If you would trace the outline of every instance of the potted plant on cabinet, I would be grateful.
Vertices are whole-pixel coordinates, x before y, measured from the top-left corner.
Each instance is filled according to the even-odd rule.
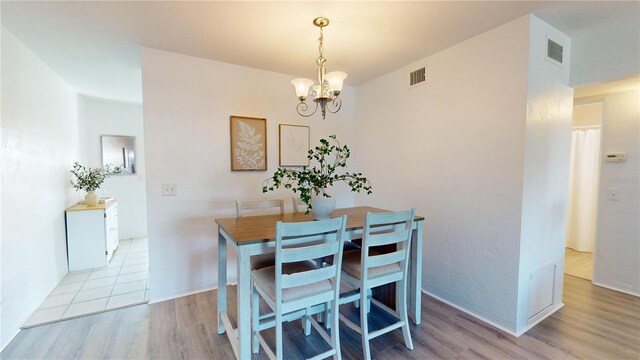
[[[313,166],[305,166],[300,169],[278,168],[272,177],[263,182],[263,193],[282,187],[290,189],[295,193],[299,193],[300,200],[307,205],[307,213],[312,212],[315,219],[320,220],[328,219],[335,208],[335,199],[327,192],[328,188],[339,182],[345,182],[353,192],[361,192],[372,193],[371,182],[360,173],[337,173],[342,168],[346,168],[346,162],[350,155],[350,150],[346,145],[342,146],[337,140],[335,135],[328,136],[332,141],[325,139],[320,139],[320,145],[308,151],[307,159],[318,163]]]
[[[98,198],[97,191],[105,180],[105,179],[114,174],[118,174],[122,172],[123,168],[120,166],[107,165],[101,168],[86,168],[75,161],[73,168],[70,172],[75,176],[75,181],[71,180],[71,185],[77,190],[81,190],[86,191],[85,202],[88,206],[95,206],[98,202]]]

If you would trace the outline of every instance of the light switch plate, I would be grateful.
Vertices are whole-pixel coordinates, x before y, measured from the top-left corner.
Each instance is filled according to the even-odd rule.
[[[177,184],[169,183],[165,183],[167,184],[162,184],[162,196],[177,196]]]
[[[617,201],[621,200],[620,199],[620,189],[616,188],[609,188],[608,191],[608,200]]]

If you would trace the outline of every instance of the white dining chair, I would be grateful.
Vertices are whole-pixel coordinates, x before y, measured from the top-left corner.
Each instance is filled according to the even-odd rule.
[[[258,353],[261,346],[265,350],[270,359],[283,359],[283,321],[291,321],[302,317],[307,319],[332,348],[312,358],[323,359],[331,356],[335,359],[341,359],[339,335],[338,300],[339,300],[342,252],[346,222],[346,215],[328,220],[291,223],[277,222],[276,227],[276,266],[251,271],[252,293],[252,314],[253,352]],[[333,325],[329,336],[311,315],[323,312],[329,304],[333,310],[325,321],[331,321]],[[274,353],[259,332],[272,327],[276,327],[276,352]],[[262,296],[272,312],[268,318],[259,314],[259,300]],[[317,267],[315,260],[327,256],[333,257],[333,265]]]
[[[277,214],[277,213],[284,214],[284,199],[269,199],[267,200],[236,200],[236,216],[239,217],[254,215]],[[275,261],[275,257],[273,253],[266,254],[251,256],[250,261],[250,265],[252,270],[274,265]]]
[[[295,213],[302,212],[306,212],[308,207],[307,206],[299,197],[294,196],[292,197],[293,207],[293,212]]]
[[[369,341],[398,328],[402,328],[405,345],[408,349],[413,349],[407,312],[407,282],[408,262],[414,214],[414,209],[408,211],[384,213],[367,213],[363,234],[362,246],[361,250],[345,252],[342,265],[343,280],[357,289],[340,295],[340,305],[359,299],[360,319],[360,327],[341,314],[339,319],[353,330],[361,334],[364,358],[371,360]],[[375,305],[398,319],[396,323],[375,331],[369,332],[368,322],[369,304]],[[371,289],[391,283],[396,283],[396,310],[393,310],[371,297]],[[384,253],[376,252],[375,247],[396,245],[395,251]]]
[[[274,209],[278,210],[280,214],[284,214],[284,199],[268,199],[266,200],[236,200],[236,216],[239,217],[251,215],[262,215],[272,213],[277,213]]]

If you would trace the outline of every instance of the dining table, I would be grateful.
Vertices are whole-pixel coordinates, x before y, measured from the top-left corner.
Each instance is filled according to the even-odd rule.
[[[218,302],[217,310],[218,334],[227,334],[237,359],[251,359],[251,300],[250,257],[275,252],[276,223],[280,221],[285,222],[300,222],[313,220],[312,214],[294,213],[238,217],[220,218],[215,220],[218,226]],[[423,226],[425,218],[421,216],[415,216],[413,225],[409,259],[408,284],[409,315],[413,323],[421,324],[421,290]],[[347,216],[347,222],[344,241],[362,239],[366,216],[370,212],[389,212],[389,210],[365,206],[336,209],[330,217]],[[227,303],[227,267],[228,259],[227,244],[233,246],[237,253],[236,265],[237,269],[237,327],[233,326],[228,314]]]

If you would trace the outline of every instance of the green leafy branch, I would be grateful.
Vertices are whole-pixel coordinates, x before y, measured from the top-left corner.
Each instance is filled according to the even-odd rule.
[[[94,191],[100,188],[105,179],[114,174],[118,174],[122,173],[124,169],[123,166],[116,166],[109,164],[102,168],[86,168],[77,162],[74,162],[73,169],[69,171],[75,176],[75,181],[71,180],[71,185],[77,190],[90,191]]]
[[[353,192],[372,194],[371,182],[360,173],[336,173],[342,168],[346,168],[347,160],[350,156],[350,149],[345,145],[341,145],[337,140],[335,135],[328,136],[332,141],[325,139],[320,139],[320,145],[308,151],[307,158],[316,162],[316,166],[305,166],[300,169],[278,168],[272,177],[263,181],[263,194],[281,187],[299,194],[301,201],[307,205],[307,213],[311,208],[311,197],[321,195],[325,197],[331,197],[325,190],[338,182],[345,182]]]

